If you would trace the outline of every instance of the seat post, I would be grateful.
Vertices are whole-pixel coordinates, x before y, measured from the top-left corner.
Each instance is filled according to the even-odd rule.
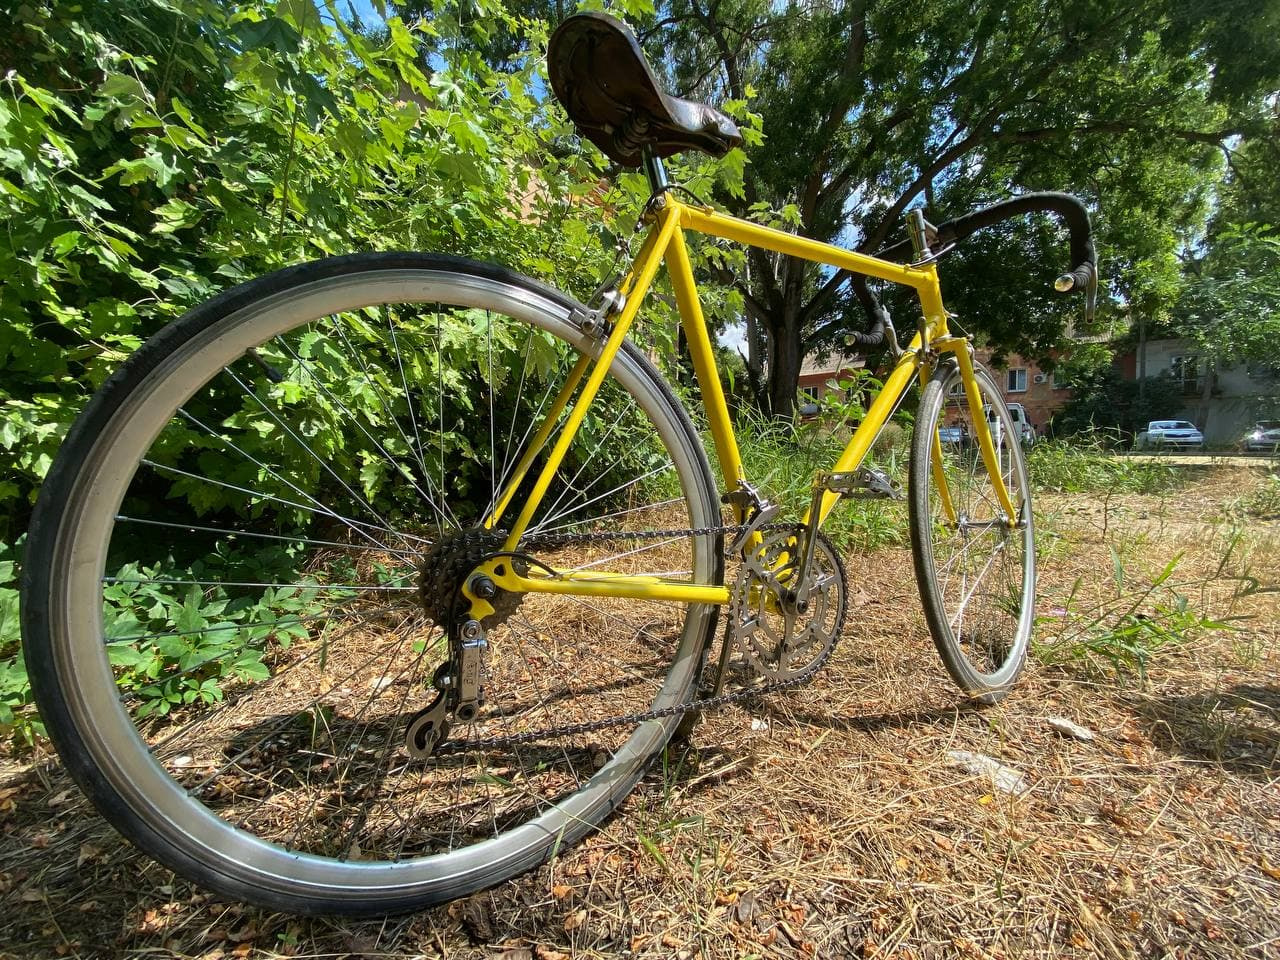
[[[670,186],[662,159],[655,155],[651,146],[646,145],[642,149],[642,162],[644,171],[648,179],[652,193],[656,194]]]

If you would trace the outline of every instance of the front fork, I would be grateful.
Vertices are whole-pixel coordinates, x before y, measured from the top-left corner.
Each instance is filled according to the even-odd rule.
[[[955,356],[960,371],[967,409],[973,422],[978,449],[1008,527],[1015,528],[1021,524],[1022,520],[1006,485],[1000,466],[999,456],[986,414],[976,375],[971,343],[964,337],[947,336],[933,340],[931,346],[933,353],[949,353]],[[932,474],[944,514],[950,523],[955,524],[958,520],[942,467],[942,452],[940,440],[936,428],[931,438],[932,452]],[[923,385],[936,368],[936,362],[926,365],[921,382]]]

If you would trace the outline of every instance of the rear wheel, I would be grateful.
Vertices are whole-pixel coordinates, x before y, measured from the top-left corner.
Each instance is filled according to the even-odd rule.
[[[246,284],[190,312],[141,348],[101,390],[72,429],[43,488],[29,539],[23,601],[25,653],[42,716],[68,768],[105,816],[140,847],[185,876],[226,895],[294,912],[387,913],[461,896],[525,870],[586,833],[621,801],[678,724],[678,715],[574,735],[563,728],[690,700],[716,612],[710,606],[538,595],[497,597],[483,664],[484,707],[471,722],[454,721],[450,751],[418,760],[406,750],[406,720],[433,699],[432,673],[449,655],[439,618],[458,576],[502,543],[482,526],[578,358],[596,346],[572,320],[575,302],[507,270],[450,258],[392,254],[349,257],[304,265]],[[720,509],[697,433],[654,369],[630,346],[621,350],[529,532],[716,526]],[[558,570],[599,569],[707,583],[723,577],[717,538],[705,535],[623,543],[604,541],[545,550],[537,558]],[[498,525],[510,522],[524,500],[518,495]]]
[[[1025,663],[1034,614],[1035,570],[1033,519],[1025,460],[1014,422],[996,384],[985,370],[976,367],[977,381],[988,420],[1003,481],[1016,510],[1016,525],[1008,524],[977,446],[977,427],[969,411],[957,365],[948,363],[941,365],[924,388],[913,438],[909,486],[910,523],[915,569],[927,623],[947,671],[960,688],[984,703],[993,703],[1005,696]]]

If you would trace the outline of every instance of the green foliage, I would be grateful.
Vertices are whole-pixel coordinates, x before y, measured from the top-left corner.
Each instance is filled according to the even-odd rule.
[[[323,595],[304,586],[315,581],[298,575],[289,550],[242,553],[224,545],[210,561],[183,565],[168,556],[150,564],[129,563],[116,570],[103,592],[103,616],[109,661],[115,669],[119,690],[140,700],[136,716],[161,716],[192,703],[221,701],[229,684],[268,677],[267,651],[286,650],[294,640],[309,635],[308,623],[342,592],[328,587]],[[0,739],[12,737],[28,743],[44,735],[44,727],[35,712],[24,658],[18,648],[19,637],[15,550],[4,546],[0,550],[0,654],[0,697]],[[234,588],[190,586],[179,593],[163,581],[204,580],[220,576],[228,580],[271,577],[304,585],[235,593]]]
[[[18,7],[6,24],[10,55],[0,85],[0,213],[6,237],[0,260],[0,544],[10,545],[26,525],[35,493],[70,423],[93,391],[149,336],[193,305],[238,282],[301,260],[368,249],[423,249],[497,261],[585,296],[610,266],[613,243],[648,192],[635,175],[602,192],[598,166],[561,145],[570,128],[545,97],[544,23],[510,18],[499,4],[486,4],[483,17],[443,0],[430,18],[411,25],[393,16],[374,33],[351,28],[332,5],[299,0],[115,0],[86,6],[66,0],[42,0]],[[465,422],[478,385],[501,386],[520,370],[523,346],[494,334],[491,357],[486,317],[462,310],[444,317],[409,311],[395,318],[401,342],[388,344],[386,317],[344,318],[351,348],[328,341],[335,329],[304,329],[263,349],[257,359],[272,371],[258,392],[282,419],[306,407],[308,445],[361,483],[364,495],[393,517],[403,507],[377,444],[401,459],[406,452],[389,422],[407,417],[408,390],[367,372],[393,348],[404,353],[411,383],[446,378],[449,422]],[[111,648],[124,685],[160,711],[218,695],[224,684],[262,669],[260,626],[308,600],[274,594],[254,608],[216,590],[183,596],[180,610],[160,603],[146,587],[116,584],[106,606],[108,623],[176,634],[161,643]],[[275,472],[256,466],[189,422],[173,421],[151,451],[156,463],[286,498],[321,489],[321,466],[311,457],[288,458]],[[280,425],[231,383],[203,391],[185,411],[231,437],[248,456],[286,443]],[[0,723],[34,724],[15,622],[14,556],[0,565]],[[245,498],[161,469],[129,490],[138,515],[155,518],[183,500],[201,517],[244,511]],[[461,503],[494,454],[471,430],[451,430],[436,438],[440,450],[473,465],[452,478]],[[468,51],[498,21],[530,54],[501,71]],[[584,450],[612,444],[599,458],[622,471],[653,451],[633,450],[590,418],[583,428]],[[695,161],[687,170],[732,192],[741,182],[741,156],[727,162]],[[153,557],[143,544],[137,580],[191,569],[189,559]],[[548,351],[537,341],[529,351],[530,383],[552,376]],[[279,511],[280,532],[303,528],[301,512]],[[663,344],[674,324],[645,326],[651,342]],[[193,626],[198,621],[239,625],[214,631]],[[713,303],[732,311],[733,297],[712,297]],[[369,425],[369,433],[349,428],[353,417]]]
[[[1127,379],[1111,364],[1109,356],[1095,355],[1092,362],[1071,362],[1061,376],[1072,390],[1070,399],[1052,419],[1051,430],[1057,437],[1076,437],[1088,444],[1099,442],[1118,447],[1127,447],[1138,432],[1145,429],[1150,420],[1168,418],[1184,408],[1186,401],[1181,385],[1165,373],[1140,380]]]
[[[1122,683],[1132,676],[1145,684],[1149,663],[1161,649],[1187,644],[1210,632],[1233,629],[1229,624],[1196,611],[1184,591],[1188,585],[1171,581],[1182,555],[1175,556],[1149,583],[1131,584],[1131,575],[1113,547],[1111,593],[1098,599],[1086,598],[1081,594],[1082,580],[1077,579],[1063,605],[1038,618],[1036,655],[1045,664],[1069,664],[1091,676],[1108,676]]]
[[[1028,458],[1028,467],[1033,487],[1040,490],[1069,493],[1159,493],[1172,489],[1179,481],[1175,470],[1167,464],[1129,458],[1108,453],[1102,441],[1096,437],[1091,440],[1042,440],[1031,449]]]
[[[104,591],[108,661],[116,668],[117,686],[122,692],[135,694],[143,701],[135,716],[164,715],[187,704],[221,702],[227,682],[261,680],[271,675],[263,657],[268,644],[279,650],[287,649],[294,639],[308,635],[305,617],[319,609],[316,592],[305,587],[267,588],[261,595],[233,597],[222,586],[206,591],[193,584],[179,600],[170,588],[152,581],[170,579],[197,579],[204,570],[199,564],[185,569],[163,566],[146,567],[130,564],[120,569]]]
[[[591,287],[607,256],[593,235],[603,210],[574,200],[596,177],[589,163],[550,148],[566,129],[537,93],[544,83],[538,56],[508,74],[462,53],[446,22],[413,28],[392,17],[377,42],[294,0],[226,5],[209,0],[120,0],[88,7],[51,0],[21,7],[10,24],[11,54],[0,95],[0,210],[8,242],[0,247],[0,361],[7,373],[0,384],[1,514],[21,530],[37,484],[88,389],[96,387],[150,332],[225,286],[299,260],[362,249],[430,249],[496,260],[537,275],[563,274],[567,263],[583,289]],[[546,37],[540,24],[525,24],[529,45],[539,50]]]
[[[16,727],[24,730],[24,739],[30,739],[31,734],[25,732],[32,727],[27,720],[20,721],[19,717],[30,700],[30,692],[25,665],[20,654],[15,654],[19,637],[19,595],[16,570],[17,548],[0,542],[0,740],[6,739]],[[42,728],[32,731],[43,734]]]
[[[848,380],[854,388],[849,397],[823,396],[824,413],[809,422],[782,421],[743,407],[736,427],[746,475],[774,502],[782,504],[782,517],[799,519],[810,505],[815,475],[831,469],[857,425],[848,419],[860,405],[858,389],[876,381],[868,373]],[[871,551],[882,547],[904,545],[908,536],[905,504],[879,500],[846,498],[831,512],[822,529],[841,550]],[[910,421],[904,414],[902,422],[888,423],[872,453],[876,467],[885,471],[896,483],[905,486],[909,451],[909,432],[903,426]]]
[[[1181,331],[1195,340],[1203,351],[1217,363],[1242,362],[1273,363],[1280,332],[1280,233],[1276,224],[1243,223],[1227,225],[1217,232],[1181,304],[1178,319]]]

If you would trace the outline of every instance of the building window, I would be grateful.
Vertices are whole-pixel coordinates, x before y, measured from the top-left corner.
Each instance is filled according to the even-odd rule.
[[[1200,382],[1198,376],[1199,361],[1196,355],[1172,357],[1170,371],[1172,379],[1179,384],[1184,395],[1195,395],[1199,393]]]
[[[1055,368],[1051,376],[1051,385],[1054,390],[1061,390],[1069,388],[1068,378],[1064,371],[1060,368]]]
[[[1027,372],[1026,368],[1012,368],[1007,371],[1006,384],[1006,390],[1011,393],[1020,392],[1025,392],[1027,389]]]

